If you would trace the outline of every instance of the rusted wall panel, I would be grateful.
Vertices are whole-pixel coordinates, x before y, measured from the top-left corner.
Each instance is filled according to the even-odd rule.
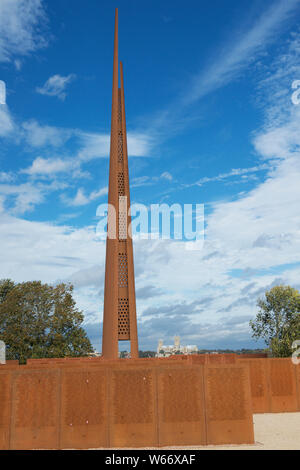
[[[9,449],[9,436],[10,430],[11,408],[11,372],[8,371],[6,372],[0,370],[0,450]]]
[[[226,364],[235,364],[236,362],[236,356],[238,356],[234,353],[226,353],[228,354],[223,354],[223,363]]]
[[[77,360],[39,361],[23,366],[6,369],[13,375],[12,386],[13,394],[11,444],[11,449],[55,448],[141,447],[175,445],[196,445],[210,443],[235,443],[251,441],[248,418],[247,393],[245,389],[246,377],[242,375],[243,366],[215,365],[204,365],[192,363],[188,360],[119,360],[85,361]],[[204,367],[207,384],[205,394],[204,385]],[[5,433],[5,444],[8,438]]]
[[[158,446],[157,433],[156,389],[154,370],[149,368],[145,369],[137,368],[130,370],[124,366],[122,369],[111,371],[110,396],[110,447],[137,447]]]
[[[250,378],[251,389],[252,405],[253,413],[269,413],[271,409],[270,396],[270,390],[269,385],[268,374],[267,361],[263,359],[243,359],[238,362],[249,366]]]
[[[222,364],[224,361],[223,356],[220,354],[207,354],[207,364]]]
[[[266,353],[251,353],[247,354],[237,354],[237,359],[250,359],[267,358],[268,356],[268,354]]]
[[[203,374],[203,366],[194,365],[193,367],[185,366],[178,369],[170,367],[161,368],[157,370],[158,380],[158,420],[159,446],[176,445],[206,445],[206,435],[204,405]]]
[[[200,354],[198,355],[190,355],[190,361],[194,364],[196,364],[203,365],[207,363],[207,355],[205,354]]]
[[[108,447],[107,393],[107,374],[105,370],[90,370],[85,368],[66,370],[62,370],[61,410],[61,431],[60,448],[74,448],[78,449],[104,447]]]
[[[295,366],[296,380],[297,388],[298,406],[298,411],[300,411],[300,364],[296,365]]]
[[[269,372],[270,394],[271,407],[270,410],[272,413],[277,412],[292,412],[298,410],[298,406],[296,386],[296,372],[293,364],[291,358],[278,358],[274,359],[267,359],[268,368]]]
[[[12,413],[11,444],[11,449],[47,449],[58,448],[59,444],[58,440],[59,422],[58,418],[59,408],[59,370],[46,370],[38,371],[28,370],[30,371],[13,372]]]
[[[228,366],[224,365],[207,365],[205,368],[205,384],[206,406],[207,438],[208,444],[231,444],[254,443],[254,438],[251,398],[249,372],[248,366],[239,365],[232,365]]]

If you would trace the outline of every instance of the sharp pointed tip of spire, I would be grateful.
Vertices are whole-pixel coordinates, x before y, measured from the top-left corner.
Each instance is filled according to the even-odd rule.
[[[116,8],[115,11],[115,26],[117,30],[118,27],[118,8]]]

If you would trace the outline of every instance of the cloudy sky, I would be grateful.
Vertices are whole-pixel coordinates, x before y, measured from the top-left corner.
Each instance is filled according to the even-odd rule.
[[[205,241],[202,251],[186,250],[186,242],[174,240],[139,240],[134,245],[140,349],[156,348],[158,339],[171,343],[175,334],[179,334],[183,344],[196,344],[201,348],[234,348],[263,346],[250,338],[249,321],[257,313],[256,300],[270,287],[282,283],[300,288],[300,107],[297,103],[297,82],[300,78],[300,0],[294,0],[210,0],[154,0],[148,2],[121,0],[116,4],[110,0],[0,0],[0,78],[6,85],[6,103],[0,105],[0,277],[23,281],[38,279],[47,282],[69,281],[74,284],[77,304],[85,313],[85,327],[96,348],[101,348],[105,245],[96,234],[98,205],[107,202],[108,162],[111,98],[114,7],[119,6],[120,57],[124,65],[130,172],[132,202],[148,205],[160,203],[205,204]]]

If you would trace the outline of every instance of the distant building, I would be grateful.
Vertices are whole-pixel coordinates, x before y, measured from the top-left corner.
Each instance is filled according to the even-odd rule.
[[[126,351],[119,351],[118,353],[118,357],[121,358],[126,359],[131,358],[131,356],[130,352]]]
[[[180,338],[179,336],[175,336],[174,341],[174,345],[165,345],[163,344],[163,340],[159,340],[158,344],[156,357],[167,357],[171,355],[178,354],[188,354],[197,353],[199,348],[195,345],[180,346]]]
[[[100,352],[94,351],[93,353],[89,353],[88,356],[93,357],[100,357],[102,354]]]

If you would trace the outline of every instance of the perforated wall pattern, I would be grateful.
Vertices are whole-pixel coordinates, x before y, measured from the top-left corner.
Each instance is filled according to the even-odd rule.
[[[127,197],[125,196],[119,196],[119,240],[126,240],[127,238]]]
[[[123,172],[119,172],[118,175],[118,195],[121,196],[125,196],[125,189],[124,178],[124,174]]]
[[[123,135],[122,131],[119,131],[118,134],[118,162],[121,163],[123,162]]]
[[[163,406],[162,410],[163,414],[163,421],[167,423],[177,422],[192,422],[201,420],[198,395],[199,397],[199,375],[197,371],[189,370],[185,371],[179,370],[177,371],[173,371],[165,372],[162,378],[163,390]],[[187,384],[192,384],[191,386],[187,386]]]
[[[133,371],[113,371],[114,391],[112,398],[113,399],[114,419],[114,423],[119,424],[129,424],[134,423],[138,424],[143,423],[151,423],[154,418],[152,410],[153,406],[152,379],[152,375],[150,371],[145,370]]]
[[[122,288],[128,286],[128,273],[127,258],[127,254],[125,253],[119,253],[119,258],[118,277],[118,286]]]
[[[208,412],[210,421],[237,420],[243,420],[246,416],[245,401],[244,392],[245,388],[243,383],[245,379],[244,372],[242,372],[238,369],[219,369],[209,368],[207,379],[208,383],[208,394],[209,408]]]
[[[121,91],[119,88],[118,93],[118,118],[120,125],[122,121],[122,117],[121,100]]]
[[[119,298],[118,313],[118,331],[119,339],[129,339],[130,335],[129,313],[129,303],[128,298]]]
[[[272,395],[276,397],[289,396],[293,394],[293,370],[291,365],[286,363],[286,361],[282,360],[275,361],[271,361],[270,365],[271,371],[270,369],[270,373],[271,391]]]

